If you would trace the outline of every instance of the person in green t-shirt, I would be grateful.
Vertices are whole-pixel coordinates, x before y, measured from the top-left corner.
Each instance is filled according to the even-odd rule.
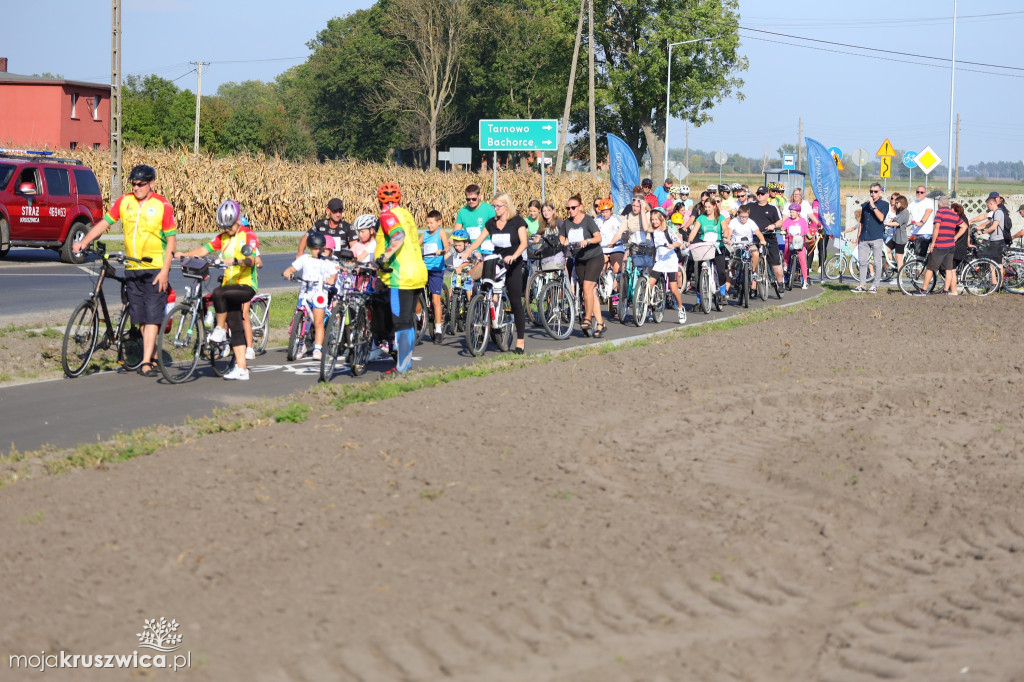
[[[704,200],[704,214],[697,217],[688,237],[688,241],[693,241],[699,232],[699,241],[714,243],[716,248],[714,261],[719,285],[719,294],[723,296],[727,295],[730,284],[727,277],[726,256],[727,252],[724,245],[730,236],[726,219],[721,215],[719,205],[714,198],[710,197]]]
[[[480,200],[480,186],[471,183],[465,190],[466,205],[458,211],[455,222],[455,230],[463,229],[468,232],[471,240],[475,240],[481,233],[487,221],[496,217],[495,211],[491,205]],[[488,238],[483,241],[478,250],[483,254],[493,253],[492,241]]]
[[[541,212],[541,203],[537,200],[532,200],[528,205],[528,211],[524,219],[527,224],[528,233],[531,237],[536,234],[539,228],[539,220]]]

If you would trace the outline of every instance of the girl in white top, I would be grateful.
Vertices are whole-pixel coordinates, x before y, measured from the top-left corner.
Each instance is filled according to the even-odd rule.
[[[661,209],[652,209],[651,214],[651,223],[654,230],[653,237],[657,252],[652,272],[648,278],[648,287],[663,286],[660,278],[653,273],[661,273],[669,282],[671,292],[677,303],[679,325],[686,322],[686,314],[682,302],[679,282],[676,276],[679,270],[679,261],[675,250],[683,246],[682,239],[674,229],[670,229],[667,219]]]
[[[598,212],[595,221],[601,232],[601,242],[605,264],[610,264],[615,277],[613,292],[609,300],[609,316],[614,318],[618,308],[618,294],[620,275],[624,258],[624,247],[621,241],[623,233],[627,230],[624,219],[613,215],[614,204],[611,198],[604,198],[598,201]]]

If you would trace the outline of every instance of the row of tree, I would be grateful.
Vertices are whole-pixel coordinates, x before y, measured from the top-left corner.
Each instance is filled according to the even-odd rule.
[[[739,73],[747,67],[739,52],[737,0],[380,0],[370,8],[330,20],[308,45],[312,52],[308,60],[280,75],[273,83],[249,82],[222,86],[215,96],[203,98],[200,144],[208,151],[256,150],[290,156],[349,157],[380,160],[397,157],[427,167],[434,165],[438,147],[478,146],[476,120],[484,118],[562,118],[579,17],[592,1],[596,131],[600,140],[610,131],[628,142],[638,159],[649,153],[660,176],[665,130],[668,44],[690,41],[673,49],[671,114],[697,125],[709,122],[714,105],[729,96],[741,97]],[[134,76],[126,82],[124,101],[124,139],[144,144],[175,145],[192,142],[195,96],[162,78]],[[588,127],[588,73],[585,59],[580,59],[569,116],[570,135],[581,142]],[[582,31],[580,52],[590,48],[588,31]]]

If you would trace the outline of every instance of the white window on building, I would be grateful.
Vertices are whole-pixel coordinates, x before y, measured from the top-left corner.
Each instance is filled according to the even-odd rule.
[[[94,121],[99,121],[99,109],[101,98],[100,96],[93,96],[90,98],[92,101],[92,117]]]
[[[76,113],[77,103],[80,96],[76,93],[71,93],[71,118],[76,120],[77,116]]]

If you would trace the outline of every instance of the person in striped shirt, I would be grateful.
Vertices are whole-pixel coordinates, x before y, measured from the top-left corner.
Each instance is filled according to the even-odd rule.
[[[956,230],[960,220],[956,213],[950,208],[950,198],[946,196],[940,196],[937,201],[939,207],[934,216],[934,224],[933,239],[928,248],[928,257],[922,287],[915,295],[925,296],[934,274],[941,266],[946,282],[951,284],[947,293],[951,295],[957,295],[957,286],[956,275],[953,263]]]

